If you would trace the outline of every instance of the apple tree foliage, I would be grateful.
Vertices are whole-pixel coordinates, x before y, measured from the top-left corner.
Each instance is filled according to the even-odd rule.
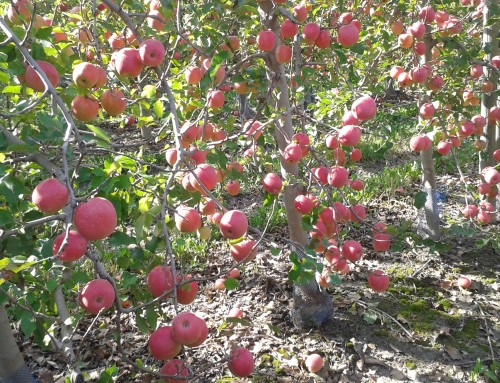
[[[427,3],[388,0],[378,3],[355,1],[336,4],[327,0],[300,4],[289,1],[106,1],[84,3],[38,1],[34,4],[17,0],[4,5],[1,16],[0,75],[1,84],[0,163],[0,300],[10,301],[9,313],[27,337],[32,337],[39,344],[64,351],[69,365],[77,369],[79,354],[68,335],[85,314],[77,304],[80,288],[97,276],[113,282],[117,298],[114,305],[117,327],[122,315],[134,315],[138,330],[147,333],[157,329],[162,306],[146,288],[147,272],[164,263],[186,276],[206,266],[205,261],[187,257],[194,249],[203,254],[210,246],[193,234],[180,233],[174,214],[184,205],[200,210],[208,195],[216,201],[216,210],[225,211],[229,193],[238,194],[238,186],[257,195],[268,210],[275,214],[283,201],[292,247],[290,279],[300,286],[315,286],[314,276],[320,273],[323,284],[338,283],[347,258],[355,263],[361,255],[356,246],[349,247],[352,226],[377,242],[373,246],[384,251],[391,240],[383,225],[373,230],[364,222],[363,181],[357,176],[358,136],[385,139],[387,134],[371,117],[352,120],[355,100],[370,95],[380,111],[387,106],[385,95],[400,89],[433,112],[415,125],[415,134],[428,137],[433,148],[446,140],[454,145],[450,161],[457,158],[454,152],[470,144],[482,151],[483,167],[497,165],[492,155],[499,147],[498,114],[495,110],[498,74],[498,6],[485,2],[438,1]],[[106,239],[90,242],[84,259],[65,264],[52,251],[53,238],[70,230],[76,206],[95,196],[108,199],[116,210],[118,229]],[[31,196],[36,184],[54,176],[70,189],[69,203],[60,211],[44,215],[33,203]],[[135,56],[140,42],[153,38],[162,43],[165,53],[161,65],[137,68],[130,57],[122,60],[116,52],[129,48]],[[99,87],[74,82],[75,68],[87,61],[105,70],[105,82]],[[213,231],[209,241],[222,241],[226,250],[239,244],[221,238],[211,216],[204,216],[198,237]],[[277,239],[266,232],[268,222],[261,222],[259,228],[249,227],[247,237],[271,248]],[[44,69],[40,62],[48,62],[57,72],[59,80],[53,82],[48,71],[40,89],[33,89],[28,78]],[[467,168],[478,180],[463,185],[467,201],[480,201],[477,169]],[[122,113],[113,113],[113,96],[107,108],[104,93],[116,91],[126,108]],[[283,182],[261,189],[262,178],[273,172]],[[294,204],[299,194],[309,209],[302,215]],[[498,180],[493,173],[487,197],[494,198]],[[227,279],[226,288],[237,288],[235,279]],[[118,69],[129,64],[138,75]],[[491,219],[490,206],[479,207]],[[193,262],[193,270],[184,270],[186,262]],[[117,334],[118,352],[125,356]],[[440,155],[431,151],[430,156],[441,162]],[[411,36],[408,47],[401,35]],[[201,168],[210,164],[209,177]],[[206,283],[219,277],[214,275],[201,282]],[[485,129],[479,129],[482,114]]]

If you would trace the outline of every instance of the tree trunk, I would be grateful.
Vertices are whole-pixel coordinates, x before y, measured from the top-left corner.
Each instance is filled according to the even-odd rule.
[[[5,383],[32,383],[36,382],[25,364],[23,356],[18,347],[12,331],[4,304],[0,304],[0,382]]]
[[[434,162],[432,157],[434,149],[432,147],[421,152],[420,155],[421,165],[423,174],[422,177],[423,188],[427,195],[426,203],[424,207],[426,223],[426,233],[434,240],[440,240],[440,221],[437,200],[437,193],[436,186]],[[432,60],[432,51],[433,41],[430,32],[431,28],[427,25],[427,32],[424,41],[426,46],[426,50],[420,64],[430,63]],[[424,103],[429,101],[426,98],[425,93],[421,93],[419,98],[418,109]],[[423,120],[419,117],[419,123]]]
[[[333,311],[333,306],[330,296],[320,289],[316,281],[305,284],[294,285],[294,305],[292,311],[292,320],[297,327],[304,328],[321,325],[330,317]],[[266,56],[267,75],[270,87],[276,91],[272,96],[276,96],[278,100],[269,102],[281,112],[286,112],[282,118],[276,122],[276,127],[274,135],[278,148],[281,153],[290,142],[294,133],[291,114],[289,96],[289,90],[285,75],[284,66],[277,62],[273,51]],[[290,239],[297,244],[295,249],[300,259],[305,255],[302,248],[309,243],[308,235],[301,227],[301,217],[294,207],[294,200],[301,191],[298,184],[291,183],[283,189],[283,200],[287,218]],[[276,15],[271,15],[274,5],[271,0],[259,3],[263,22],[266,28],[274,31],[278,42],[280,26]],[[281,157],[281,175],[285,179],[299,178],[299,169],[297,164],[288,164]]]
[[[487,122],[484,133],[487,144],[486,154],[481,157],[479,172],[486,166],[494,166],[496,163],[493,158],[493,152],[500,148],[500,129],[495,122],[490,122],[488,116],[490,108],[496,105],[497,101],[497,96],[494,90],[492,93],[483,93],[481,101],[481,115],[485,117]],[[483,36],[482,38],[483,48],[487,53],[484,59],[487,62],[491,62],[492,57],[497,56],[499,51],[498,40],[500,25],[498,21],[490,25],[488,23],[492,16],[499,13],[499,3],[491,0],[485,0],[483,12]],[[498,72],[486,66],[484,68],[484,79],[492,82],[497,88],[499,79]],[[492,203],[495,211],[497,206],[497,198],[491,196],[487,201]]]

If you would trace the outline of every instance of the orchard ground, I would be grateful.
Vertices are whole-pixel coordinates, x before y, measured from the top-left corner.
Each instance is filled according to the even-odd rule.
[[[398,142],[398,130],[411,127],[412,121],[403,124],[405,108],[381,116],[381,122],[396,129],[390,134],[393,147],[373,133],[362,145],[364,157],[355,172],[366,182],[365,200],[369,225],[380,219],[392,227],[396,239],[388,252],[376,253],[371,250],[370,226],[351,226],[349,236],[361,242],[365,249],[364,259],[355,265],[352,273],[342,277],[342,284],[328,287],[335,306],[334,317],[321,329],[304,332],[296,330],[291,322],[292,286],[288,279],[290,248],[279,239],[286,236],[286,218],[279,208],[269,224],[269,231],[276,239],[275,246],[259,248],[256,260],[243,266],[238,288],[232,291],[214,290],[212,281],[202,285],[196,301],[186,308],[207,320],[211,335],[202,346],[184,351],[184,357],[200,373],[193,382],[391,382],[404,381],[427,382],[456,382],[473,381],[473,370],[488,369],[500,346],[500,277],[499,254],[487,243],[498,230],[498,223],[484,228],[469,228],[460,216],[462,188],[458,177],[452,171],[438,179],[438,184],[447,186],[447,201],[443,203],[443,238],[439,243],[417,236],[422,215],[413,205],[413,197],[420,187],[420,169],[415,155],[410,154],[404,141]],[[106,315],[99,318],[91,337],[86,337],[82,346],[82,358],[91,379],[97,378],[106,368],[117,382],[148,382],[157,380],[148,375],[132,370],[116,356],[112,316]],[[185,265],[191,265],[200,277],[209,277],[230,267],[232,259],[218,241],[201,242],[180,236],[174,243]],[[35,347],[17,333],[29,366],[41,383],[55,382],[65,372],[65,364],[58,356]],[[149,355],[147,348],[148,335],[139,333],[133,316],[123,317],[123,347],[128,357],[147,366],[159,368],[161,364]],[[235,197],[224,194],[228,209],[236,208],[247,212],[251,225],[261,228],[266,224],[270,207],[262,207],[262,189],[258,185]],[[247,347],[255,356],[256,368],[248,380],[235,380],[224,366],[216,363],[225,357],[225,350],[241,346]],[[108,125],[101,127],[113,136],[113,142],[130,145],[141,141],[137,127]],[[380,269],[387,271],[391,281],[389,291],[380,294],[373,292],[367,285],[368,270]],[[307,356],[315,352],[323,356],[326,365],[316,374],[309,373],[304,363]],[[86,314],[79,324],[74,340],[80,342],[94,317]],[[461,276],[468,276],[473,281],[469,289],[459,288],[455,282]],[[164,324],[174,317],[173,305],[163,305]],[[225,316],[236,306],[243,311],[243,319],[229,319]],[[158,143],[143,146],[153,163]],[[467,160],[468,153],[462,153],[464,166],[476,166]],[[437,166],[447,169],[446,161],[437,160]],[[476,374],[476,381],[485,382],[484,374]],[[220,235],[212,230],[212,238]]]

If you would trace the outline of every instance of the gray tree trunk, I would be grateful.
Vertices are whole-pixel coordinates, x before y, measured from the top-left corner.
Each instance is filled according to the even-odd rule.
[[[35,381],[25,363],[23,356],[18,347],[10,326],[9,319],[4,305],[0,303],[0,383],[34,383]]]
[[[292,320],[297,327],[304,328],[315,326],[319,326],[329,319],[333,311],[333,305],[330,296],[320,289],[317,283],[314,281],[307,284],[294,284],[294,299],[292,313]],[[289,90],[283,65],[277,63],[274,52],[270,52],[265,59],[269,84],[275,91],[273,96],[278,97],[273,106],[283,112],[287,111],[281,119],[276,122],[276,127],[274,136],[280,152],[285,149],[294,134],[289,99]],[[301,190],[298,185],[292,183],[284,188],[283,198],[287,219],[290,239],[297,244],[296,249],[300,259],[305,255],[301,248],[309,243],[308,235],[301,227],[301,217],[294,207],[294,200]],[[265,28],[275,31],[277,41],[279,41],[279,31],[280,27],[277,16],[271,16],[274,5],[271,0],[259,3],[262,19]],[[284,179],[299,178],[299,165],[287,163],[281,158],[281,173]]]
[[[435,173],[434,163],[432,155],[434,150],[432,147],[421,152],[420,156],[422,172],[422,178],[423,188],[427,195],[427,199],[424,207],[426,222],[426,233],[434,240],[440,240],[440,221],[437,200],[437,195]],[[421,59],[421,64],[432,62],[432,51],[433,41],[430,35],[431,26],[427,26],[427,32],[424,41],[426,45],[426,49],[425,53]],[[429,101],[426,98],[425,93],[421,93],[419,98],[418,109],[424,103]],[[421,118],[419,116],[419,122],[422,122]]]

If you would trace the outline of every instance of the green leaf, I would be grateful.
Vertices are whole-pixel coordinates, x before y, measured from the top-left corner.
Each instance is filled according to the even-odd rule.
[[[32,57],[36,60],[46,60],[46,57],[43,46],[40,44],[36,42],[32,42],[31,47],[31,53]]]
[[[95,382],[98,383],[113,383],[114,381],[113,377],[117,375],[118,371],[117,365],[113,365],[101,373],[99,379]]]
[[[21,93],[22,86],[17,86],[9,85],[11,86],[7,86],[3,89],[2,93],[19,94]]]
[[[25,311],[24,311],[21,316],[20,325],[21,329],[25,335],[27,337],[31,337],[36,329],[36,323],[34,317],[29,312]]]
[[[153,85],[147,84],[149,85],[144,86],[144,87],[141,93],[141,97],[146,98],[144,99],[149,99],[153,98],[156,94],[156,87]]]
[[[141,315],[137,312],[136,313],[136,323],[137,327],[141,333],[145,334],[149,333],[149,328],[147,320]]]
[[[250,326],[252,323],[248,320],[240,318],[231,317],[227,317],[225,320],[225,322],[230,323],[240,324],[244,326]]]
[[[427,199],[427,192],[423,191],[419,191],[421,192],[416,193],[414,199],[414,206],[418,209],[420,209],[424,207]]]
[[[105,142],[109,144],[111,142],[110,138],[105,131],[98,127],[90,124],[87,124],[87,128],[91,131],[98,137],[105,141]]]
[[[46,285],[48,291],[50,292],[54,291],[57,288],[58,284],[57,280],[53,279],[48,279]]]
[[[158,118],[162,118],[164,111],[163,101],[161,100],[157,100],[154,105],[153,107],[154,111]]]
[[[235,279],[231,278],[227,278],[224,282],[224,285],[225,287],[228,291],[237,289],[238,287],[238,281]]]
[[[378,317],[378,316],[374,311],[368,310],[364,312],[363,319],[368,325],[371,325],[373,324],[377,321]]]

